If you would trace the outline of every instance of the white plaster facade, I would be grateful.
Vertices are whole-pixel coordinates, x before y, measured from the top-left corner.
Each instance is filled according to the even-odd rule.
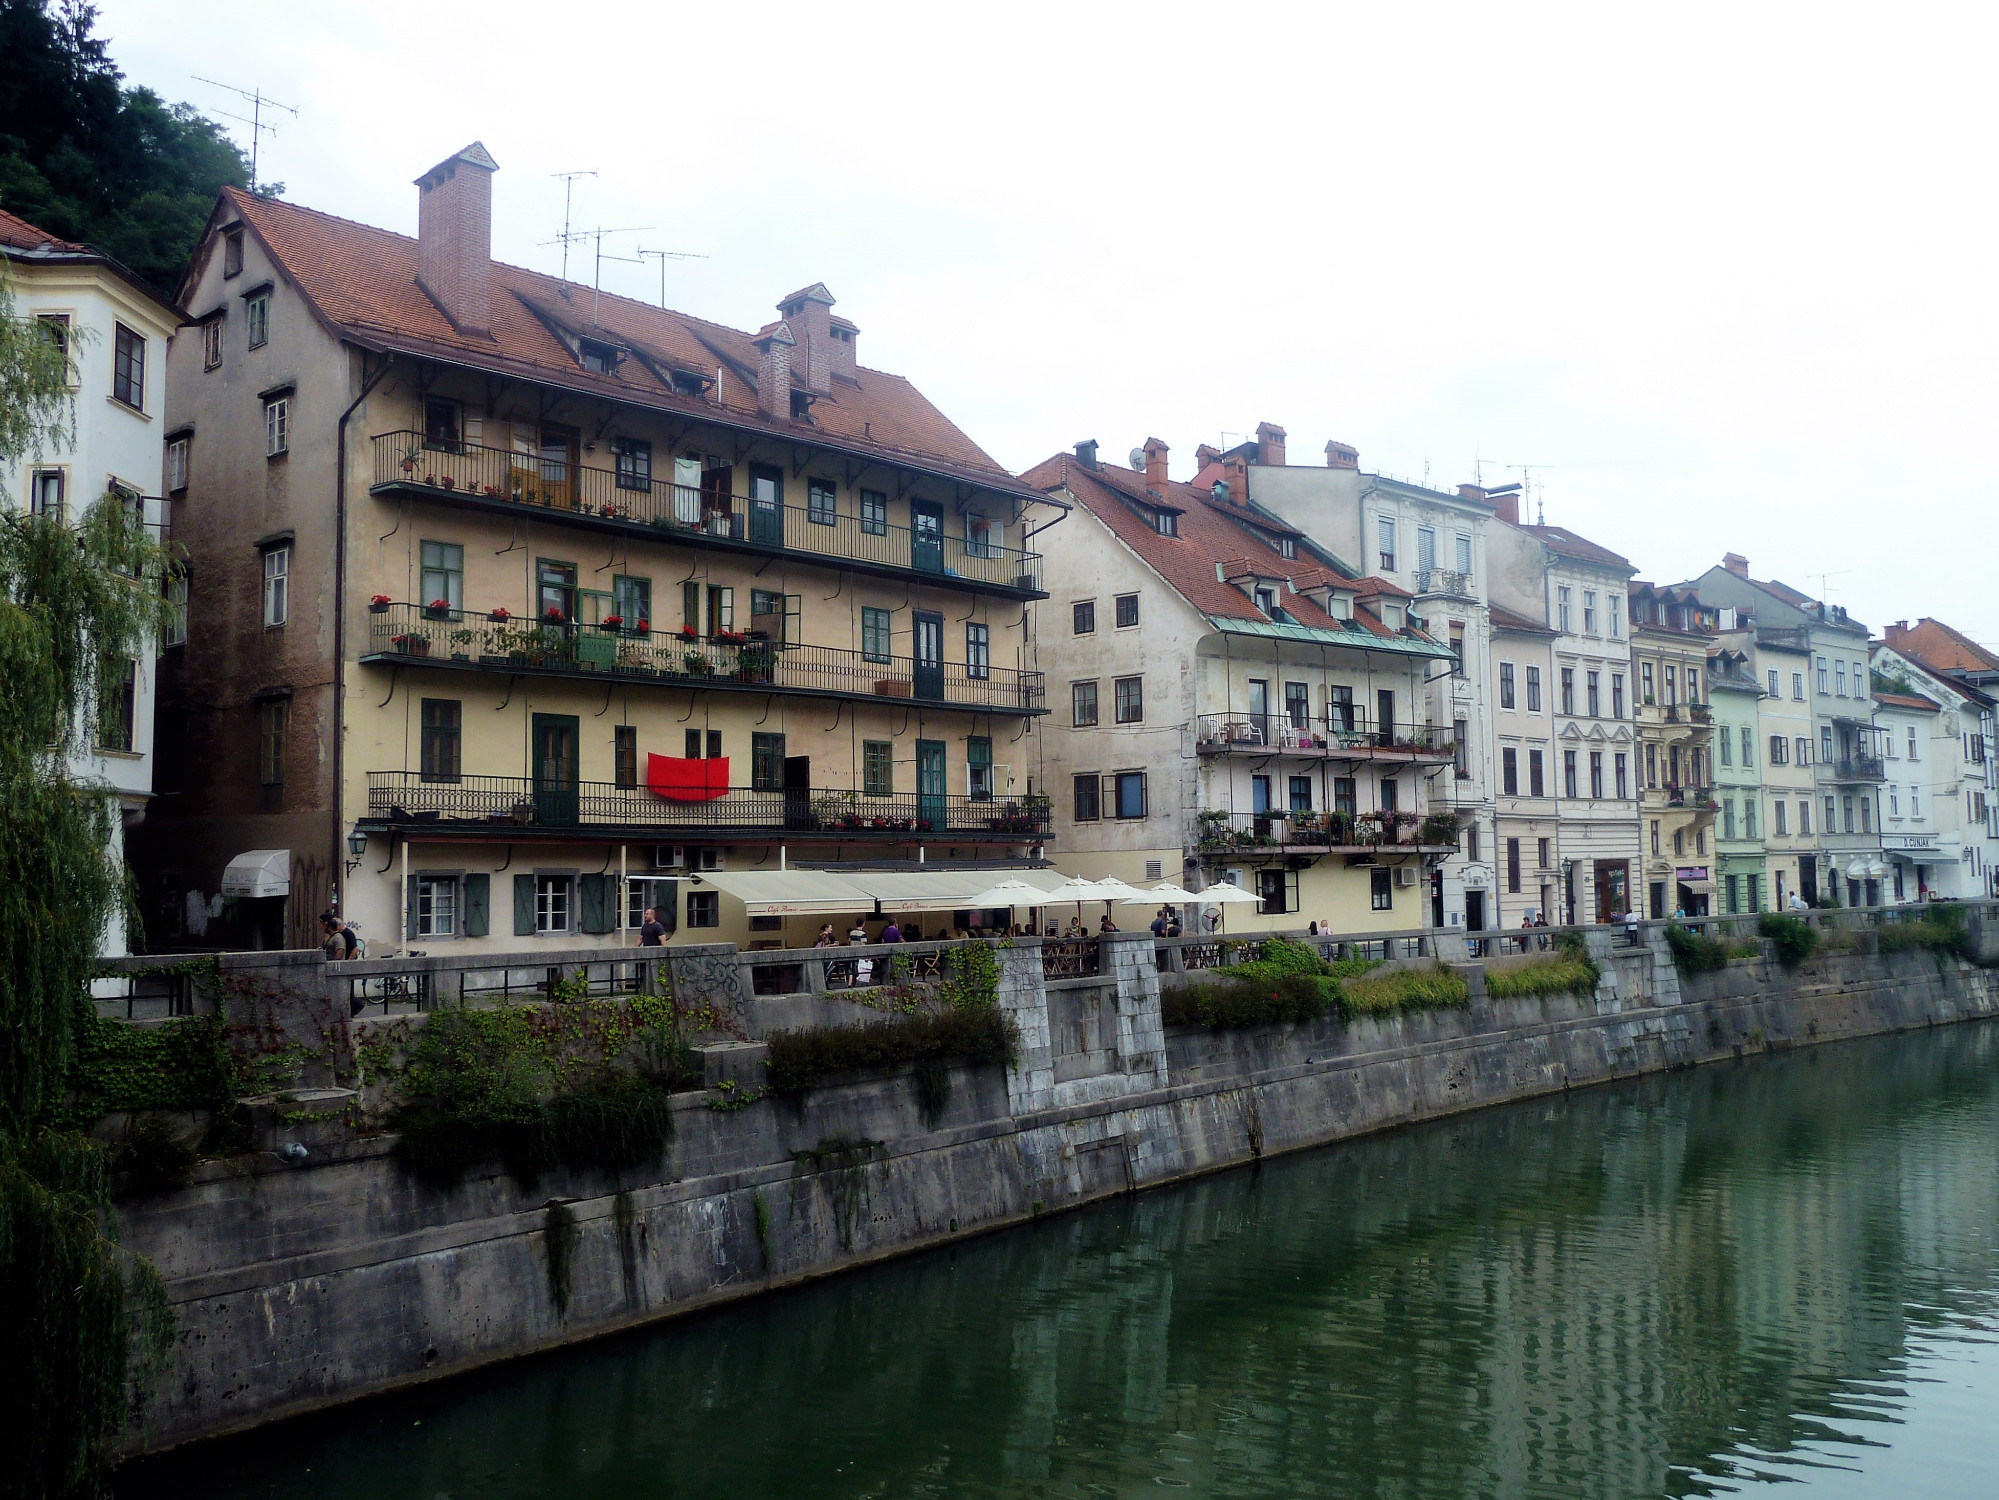
[[[1990,702],[1878,642],[1871,649],[1871,666],[1886,775],[1881,828],[1884,857],[1890,868],[1885,899],[1897,903],[1928,899],[1978,899],[1990,893],[1999,843],[1992,835]],[[1928,699],[1936,708],[1924,709],[1899,699]]]

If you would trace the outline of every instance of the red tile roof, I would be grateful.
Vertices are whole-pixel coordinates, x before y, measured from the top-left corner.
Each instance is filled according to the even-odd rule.
[[[1999,658],[1942,621],[1924,617],[1915,626],[1906,628],[1889,627],[1885,633],[1887,643],[1891,648],[1914,658],[1933,671],[1947,672],[1999,672]]]
[[[88,247],[80,243],[61,240],[18,216],[0,209],[0,246],[24,250],[45,249],[77,253],[87,253]]]
[[[1558,555],[1590,563],[1635,571],[1635,566],[1625,557],[1590,541],[1562,527],[1540,524],[1520,525],[1519,530],[1536,537]]]
[[[461,335],[416,283],[418,244],[413,238],[276,200],[225,188],[223,194],[327,322],[358,343],[532,377],[619,400],[725,418],[732,424],[943,471],[1015,494],[1026,491],[902,376],[862,368],[813,401],[810,423],[759,417],[756,387],[758,357],[752,334],[612,294],[600,294],[524,268],[494,262],[490,338]],[[632,351],[611,374],[585,371],[549,324]],[[714,380],[720,368],[719,411],[708,398],[675,394],[674,370]]]
[[[1931,712],[1939,712],[1941,707],[1936,701],[1921,695],[1909,695],[1877,691],[1872,696],[1877,704],[1916,711]]]
[[[1527,616],[1518,614],[1497,604],[1490,604],[1488,608],[1492,627],[1496,630],[1540,634],[1551,636],[1555,634],[1548,626]]]
[[[1160,502],[1147,488],[1143,473],[1100,462],[1093,468],[1062,452],[1027,471],[1021,478],[1043,492],[1065,489],[1198,610],[1212,618],[1263,621],[1269,619],[1242,590],[1216,577],[1216,564],[1227,564],[1224,573],[1241,563],[1263,578],[1314,578],[1327,571],[1316,562],[1294,572],[1297,564],[1272,552],[1244,557],[1245,529],[1230,517],[1231,507],[1205,504],[1193,487],[1168,481],[1164,502],[1184,509],[1176,537],[1162,536],[1132,505],[1153,506]],[[1304,595],[1286,592],[1281,605],[1298,625],[1395,639],[1405,633],[1388,629],[1373,612],[1357,607],[1351,623],[1331,617]],[[1407,638],[1429,642],[1429,637],[1411,630]],[[1380,590],[1408,597],[1390,584]]]

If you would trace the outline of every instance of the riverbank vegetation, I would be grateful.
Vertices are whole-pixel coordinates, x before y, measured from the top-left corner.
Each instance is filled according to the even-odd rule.
[[[1504,968],[1488,968],[1485,977],[1487,992],[1494,1000],[1568,994],[1582,996],[1593,996],[1600,979],[1600,969],[1579,943],[1548,956],[1536,958],[1519,966]]]
[[[1440,965],[1425,968],[1384,970],[1379,959],[1324,960],[1313,945],[1272,938],[1264,941],[1256,960],[1186,980],[1162,991],[1162,1020],[1169,1025],[1198,1025],[1222,1031],[1275,1023],[1302,1024],[1318,1020],[1332,1010],[1344,1018],[1468,1004],[1469,990],[1466,980]]]

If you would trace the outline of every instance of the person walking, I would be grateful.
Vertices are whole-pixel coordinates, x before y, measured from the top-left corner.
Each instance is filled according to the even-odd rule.
[[[657,907],[647,907],[644,911],[644,917],[635,946],[642,947],[664,946],[665,929],[658,917]]]
[[[358,941],[354,934],[338,916],[329,910],[322,915],[321,922],[323,933],[323,954],[326,961],[348,960],[354,958],[358,949]]]

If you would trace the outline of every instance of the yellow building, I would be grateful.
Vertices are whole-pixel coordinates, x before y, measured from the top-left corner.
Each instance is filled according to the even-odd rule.
[[[1043,692],[1025,625],[1025,602],[1044,597],[1025,510],[1045,498],[1010,477],[905,380],[858,364],[857,333],[819,284],[792,293],[754,336],[489,260],[491,159],[475,144],[422,176],[416,240],[249,195],[224,193],[182,291],[199,329],[172,376],[176,418],[190,425],[194,622],[176,700],[194,775],[155,845],[178,870],[182,903],[206,900],[225,864],[249,850],[288,854],[293,944],[334,892],[373,948],[623,942],[653,904],[677,941],[799,941],[867,912],[746,907],[733,877],[810,865],[974,869],[1029,860],[1046,837],[1046,801],[1030,794]],[[931,930],[962,917],[932,903]]]
[[[1637,702],[1637,750],[1644,879],[1642,893],[1648,914],[1655,920],[1678,912],[1700,916],[1715,910],[1713,719],[1703,680],[1716,635],[1716,615],[1689,589],[1633,581],[1629,588],[1632,666]]]

